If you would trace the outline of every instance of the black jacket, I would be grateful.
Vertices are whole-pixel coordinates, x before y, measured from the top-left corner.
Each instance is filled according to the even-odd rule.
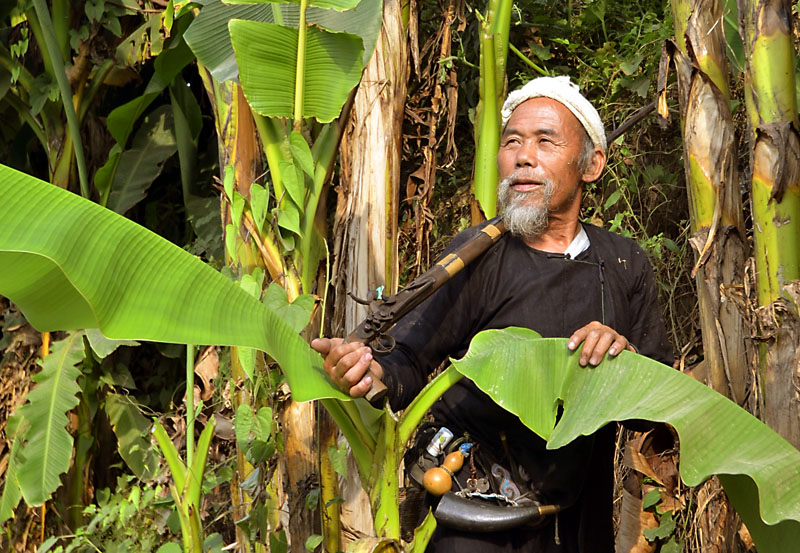
[[[405,407],[427,382],[429,374],[450,357],[459,358],[466,352],[473,336],[482,330],[517,326],[531,328],[545,337],[566,337],[593,320],[601,321],[626,337],[641,354],[671,365],[673,357],[658,303],[652,270],[644,252],[635,242],[591,225],[584,225],[591,246],[575,259],[531,249],[522,240],[508,234],[397,324],[391,332],[397,344],[393,353],[380,358],[393,409]],[[582,438],[556,451],[545,450],[545,442],[521,424],[517,417],[502,409],[467,379],[460,380],[431,408],[435,421],[451,429],[457,436],[466,431],[486,450],[503,451],[498,437],[502,431],[511,445],[514,462],[521,464],[549,502],[572,507],[560,515],[561,546],[524,546],[537,541],[536,536],[523,538],[521,547],[481,548],[486,551],[562,551],[586,553],[614,550],[611,521],[611,469],[608,436],[595,445],[596,437]],[[480,226],[463,231],[452,243],[448,252],[479,231]],[[587,475],[598,469],[603,482],[587,481]],[[461,543],[457,546],[477,550],[474,543]],[[538,532],[553,532],[552,525]],[[484,535],[490,543],[498,538]],[[593,459],[603,449],[601,460]],[[436,552],[451,549],[437,546]]]

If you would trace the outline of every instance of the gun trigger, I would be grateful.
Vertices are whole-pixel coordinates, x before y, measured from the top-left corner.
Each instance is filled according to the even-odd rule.
[[[375,339],[372,345],[373,351],[377,354],[387,354],[391,352],[396,347],[396,342],[394,338],[390,335],[382,334]]]

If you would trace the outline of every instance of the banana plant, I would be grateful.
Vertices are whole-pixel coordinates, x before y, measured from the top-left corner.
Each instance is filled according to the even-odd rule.
[[[501,102],[506,88],[505,71],[509,42],[509,30],[513,2],[509,0],[490,0],[486,15],[482,16],[477,12],[480,23],[480,59],[479,104],[476,111],[475,136],[476,148],[474,176],[472,189],[478,209],[473,209],[473,224],[496,215],[497,174],[496,157],[499,146],[501,129],[500,118]]]
[[[800,209],[798,159],[800,152],[799,122],[795,66],[797,62],[791,27],[792,7],[784,2],[756,2],[743,0],[738,2],[741,34],[746,60],[744,93],[749,123],[751,151],[751,198],[754,230],[753,237],[758,310],[758,335],[771,337],[758,343],[761,411],[765,421],[796,445],[800,447],[800,425],[796,416],[789,415],[786,406],[791,404],[792,367],[796,365],[798,357],[793,345],[800,335],[800,315],[793,290],[800,279],[800,252],[796,222]]]
[[[354,9],[355,1],[317,1],[280,4],[207,0],[186,33],[186,40],[197,55],[201,78],[214,107],[222,164],[226,165],[222,179],[226,209],[225,242],[229,263],[244,277],[256,268],[265,270],[271,279],[285,287],[285,296],[296,303],[315,289],[318,268],[326,252],[317,209],[333,170],[333,163],[341,134],[340,113],[361,76],[362,68],[373,48],[380,23],[380,0],[364,0]],[[265,364],[256,362],[255,352],[238,349],[233,357],[235,371],[241,366],[247,391],[237,395],[238,400],[249,404]],[[304,428],[314,428],[312,407],[291,405],[280,411],[288,439]],[[294,470],[307,464],[286,460],[289,488],[308,477]],[[301,516],[289,521],[294,540],[304,541]],[[252,470],[239,454],[241,479]],[[246,501],[237,508],[237,519],[245,519]],[[257,177],[264,160],[269,171],[266,178]],[[298,459],[304,458],[302,446],[289,454]],[[252,145],[256,129],[262,152]],[[251,294],[261,295],[261,285],[251,287]]]
[[[177,508],[184,546],[184,553],[203,553],[203,533],[200,517],[202,482],[208,451],[215,426],[215,420],[213,416],[208,422],[198,440],[196,449],[197,455],[190,459],[188,452],[194,447],[187,447],[187,459],[185,464],[180,458],[179,454],[164,428],[160,423],[156,423],[153,434],[166,460],[174,481],[170,487],[171,493]],[[187,440],[193,441],[194,437],[187,433]]]
[[[68,422],[66,413],[78,405],[78,394],[80,390],[77,380],[81,370],[76,366],[84,360],[83,332],[76,332],[53,344],[52,352],[42,361],[42,371],[33,378],[37,385],[30,393],[27,401],[10,422],[9,434],[15,438],[9,460],[8,474],[0,500],[0,521],[8,520],[22,497],[28,505],[41,505],[59,487],[61,474],[68,470],[72,454],[72,437],[65,428]]]
[[[104,335],[119,339],[142,339],[184,343],[211,343],[255,347],[270,354],[281,366],[296,400],[322,399],[351,445],[364,481],[372,482],[377,534],[393,542],[399,539],[397,464],[402,450],[431,402],[464,375],[549,442],[547,447],[558,448],[615,420],[640,419],[670,423],[680,437],[682,480],[693,486],[716,473],[761,551],[768,553],[791,550],[800,538],[800,453],[769,428],[717,392],[666,366],[627,351],[591,370],[579,367],[577,355],[568,355],[565,339],[541,339],[533,331],[521,329],[491,330],[476,335],[466,356],[441,373],[399,418],[388,411],[363,410],[331,384],[321,367],[322,360],[277,313],[209,266],[136,224],[90,202],[7,167],[0,167],[0,194],[10,200],[0,206],[0,214],[9,231],[0,235],[0,293],[13,300],[37,329],[99,328]],[[409,549],[421,552],[435,522],[428,516]],[[380,417],[381,430],[375,434],[366,419]]]
[[[291,298],[301,289],[307,293],[312,290],[320,261],[325,254],[322,237],[315,224],[319,202],[332,171],[337,146],[341,136],[338,118],[352,90],[359,82],[362,69],[372,50],[379,27],[380,1],[364,0],[356,8],[357,0],[325,0],[280,4],[263,1],[239,1],[222,3],[218,0],[209,0],[186,33],[186,40],[216,83],[238,78],[250,108],[254,112],[256,125],[269,171],[269,196],[274,197],[275,207],[259,218],[258,231],[273,267],[295,269],[299,284]],[[254,213],[248,183],[243,183],[242,198],[228,198],[233,207],[233,199],[253,214],[264,213],[261,189]],[[276,259],[275,252],[282,252],[288,257],[288,264]],[[219,84],[206,82],[207,91],[219,88]],[[208,41],[210,35],[218,36],[220,40]]]
[[[105,208],[24,174],[2,167],[4,192],[25,192],[2,208],[22,216],[3,233],[1,293],[16,301],[36,328],[97,328],[108,338],[137,336],[148,339],[178,343],[208,343],[254,347],[267,352],[283,366],[298,366],[297,377],[301,379],[320,369],[312,364],[311,350],[293,328],[273,309],[262,304],[233,282],[186,252]],[[30,505],[40,505],[58,486],[58,478],[68,467],[71,447],[67,449],[36,448],[48,454],[42,462],[47,464],[46,478],[36,478],[31,484],[31,492],[22,494]],[[15,488],[26,490],[26,480],[35,472],[26,470],[24,475],[17,471],[17,480],[9,479],[3,489],[3,503],[13,509]],[[71,445],[72,438],[63,426],[51,422],[47,440]],[[140,272],[133,267],[153,267],[151,255],[163,258],[171,269],[162,273],[164,266]],[[154,312],[183,312],[179,320],[153,321]],[[134,280],[100,283],[103,275],[126,274]],[[184,310],[184,298],[202,296],[205,304]],[[48,230],[37,224],[49,220],[63,226]],[[216,304],[227,305],[222,320]],[[60,462],[50,455],[50,451],[61,452]],[[64,403],[61,416],[75,405]],[[64,383],[57,390],[63,395],[69,388]],[[27,202],[40,192],[42,201]],[[216,333],[226,327],[227,340]],[[79,372],[73,371],[69,378],[74,384]],[[129,308],[135,308],[121,319],[117,317]],[[69,227],[72,235],[60,234]],[[40,241],[40,248],[28,240]],[[83,278],[77,273],[88,269]],[[34,273],[40,275],[33,280],[28,280]],[[36,402],[43,406],[52,402]]]
[[[77,13],[68,0],[20,2],[11,11],[9,33],[13,28],[21,39],[7,46],[0,44],[0,79],[6,82],[0,101],[7,104],[18,116],[20,125],[15,120],[3,121],[4,125],[27,126],[39,142],[47,157],[49,181],[66,189],[77,181],[84,197],[90,197],[90,177],[80,137],[80,129],[94,101],[109,81],[114,81],[116,65],[113,55],[97,61],[96,52],[115,48],[121,42],[123,52],[127,43],[138,43],[157,54],[163,40],[158,31],[162,20],[161,14],[146,18],[145,23],[129,35],[123,37],[120,18],[139,15],[139,5],[128,1],[119,3],[87,2],[85,8]],[[41,55],[43,71],[37,72],[27,61],[34,58],[26,54],[34,42]],[[152,31],[148,36],[157,40],[146,43],[137,39],[143,29]],[[72,17],[78,13],[85,13],[85,18]]]

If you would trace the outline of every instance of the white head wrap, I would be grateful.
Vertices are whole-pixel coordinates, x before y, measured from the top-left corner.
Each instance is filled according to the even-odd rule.
[[[595,146],[600,148],[605,152],[607,148],[605,129],[597,111],[592,105],[580,92],[579,86],[571,82],[568,76],[560,76],[556,77],[541,77],[531,80],[522,87],[510,93],[503,106],[501,113],[503,127],[505,127],[513,112],[521,103],[532,98],[543,97],[550,98],[561,103],[571,111],[583,126]]]

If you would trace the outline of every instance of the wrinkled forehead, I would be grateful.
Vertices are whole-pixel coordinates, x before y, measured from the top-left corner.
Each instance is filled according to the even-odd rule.
[[[557,100],[546,97],[536,97],[524,101],[513,110],[503,131],[504,135],[511,133],[531,133],[544,132],[551,134],[580,137],[587,136],[586,130],[570,109]]]

